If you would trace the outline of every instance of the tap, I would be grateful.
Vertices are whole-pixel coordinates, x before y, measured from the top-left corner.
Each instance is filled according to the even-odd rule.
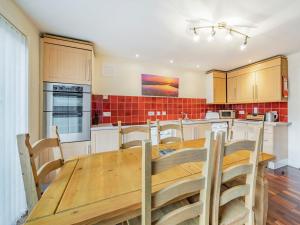
[[[188,115],[188,113],[181,112],[183,120],[189,120]]]

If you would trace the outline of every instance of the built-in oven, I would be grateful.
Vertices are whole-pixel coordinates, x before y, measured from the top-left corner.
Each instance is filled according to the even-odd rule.
[[[86,141],[90,140],[91,112],[91,89],[90,85],[66,84],[62,83],[58,83],[44,82],[43,86],[44,104],[43,110],[44,116],[44,137],[50,137],[51,133],[51,128],[53,125],[57,125],[60,136],[62,142]]]

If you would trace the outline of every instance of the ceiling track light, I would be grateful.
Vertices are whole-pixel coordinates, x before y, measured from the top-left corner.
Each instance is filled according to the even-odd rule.
[[[243,43],[240,47],[241,52],[242,51],[246,49],[248,42],[248,35],[247,37],[246,35]]]
[[[210,42],[214,40],[214,36],[216,35],[216,32],[213,25],[211,28],[211,33],[208,37],[207,40]]]
[[[227,41],[231,41],[232,39],[232,29],[230,29],[226,35],[225,38]]]
[[[244,33],[241,32],[229,26],[225,23],[221,22],[223,23],[218,23],[217,25],[211,26],[195,26],[191,28],[190,28],[193,33],[193,39],[194,41],[198,41],[200,37],[198,30],[206,30],[210,29],[211,30],[210,34],[207,38],[207,39],[209,42],[213,41],[216,34],[216,28],[221,30],[222,29],[227,31],[227,33],[225,37],[225,39],[229,41],[232,40],[233,36],[233,34],[236,34],[245,38],[243,43],[240,47],[241,50],[244,50],[246,47],[248,43],[248,40],[250,37]]]
[[[194,35],[193,38],[194,42],[198,42],[200,38],[200,37],[195,28],[194,27],[193,34]]]

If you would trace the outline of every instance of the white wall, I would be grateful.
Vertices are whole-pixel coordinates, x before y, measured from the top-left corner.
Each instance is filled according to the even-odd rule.
[[[288,112],[288,120],[293,124],[289,126],[289,133],[288,137],[289,139],[288,164],[293,167],[300,168],[300,111],[300,57],[300,52],[288,56],[289,76],[289,89]]]
[[[141,74],[148,74],[170,76],[174,76],[179,77],[179,97],[201,98],[205,98],[205,79],[204,72],[196,69],[195,70],[191,70],[179,68],[174,64],[167,65],[160,65],[142,62],[141,59],[133,59],[131,60],[97,55],[94,62],[93,85],[93,93],[96,94],[124,95],[135,96],[141,95]],[[103,65],[105,69],[106,67],[113,68],[113,73],[108,74],[112,76],[104,76],[103,71]]]
[[[29,104],[29,132],[34,140],[39,138],[39,102],[39,89],[40,85],[39,72],[39,32],[35,25],[31,21],[20,9],[12,0],[0,0],[0,13],[8,20],[17,27],[20,31],[26,35],[27,39],[29,59]]]

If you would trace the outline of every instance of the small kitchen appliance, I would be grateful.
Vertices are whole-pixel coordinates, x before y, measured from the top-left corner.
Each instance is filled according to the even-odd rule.
[[[265,115],[265,121],[269,122],[273,122],[277,121],[278,117],[278,115],[277,111],[270,111],[269,113],[268,111]]]
[[[205,116],[206,121],[207,120],[220,119],[220,116],[218,112],[208,111],[207,112]]]
[[[219,114],[221,119],[235,119],[236,115],[235,110],[219,110]]]

